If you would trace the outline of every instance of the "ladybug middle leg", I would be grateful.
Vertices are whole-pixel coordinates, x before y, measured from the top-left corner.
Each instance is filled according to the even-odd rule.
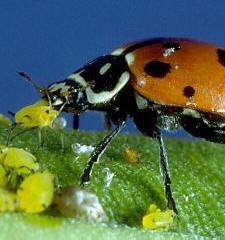
[[[178,214],[178,210],[177,210],[175,201],[173,197],[171,186],[171,181],[169,173],[169,169],[168,162],[167,153],[165,148],[164,143],[160,130],[156,125],[156,119],[157,115],[153,112],[147,112],[149,111],[145,112],[138,112],[138,113],[134,115],[134,120],[137,127],[144,135],[146,135],[150,137],[154,137],[158,140],[160,153],[159,163],[160,167],[160,171],[163,178],[163,179],[165,194],[167,201],[167,207],[172,210],[177,216]]]

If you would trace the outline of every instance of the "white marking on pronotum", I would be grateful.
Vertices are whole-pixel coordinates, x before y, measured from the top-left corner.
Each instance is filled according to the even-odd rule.
[[[88,85],[84,79],[83,76],[82,78],[80,74],[85,70],[81,70],[83,71],[78,72],[80,73],[72,74],[69,76],[68,77],[69,80],[73,80],[77,83],[81,85],[83,87],[87,87]]]
[[[101,67],[99,71],[100,75],[104,75],[110,68],[112,64],[111,63],[107,63]]]
[[[84,87],[86,92],[87,98],[89,103],[96,104],[109,101],[110,100],[111,100],[113,96],[114,96],[126,85],[130,78],[130,76],[129,72],[126,71],[122,73],[115,87],[112,91],[105,91],[98,93],[93,92],[93,91],[86,81],[85,80],[80,74],[83,70],[81,72],[74,74],[71,75],[67,78],[73,80],[78,83],[83,87]]]
[[[134,60],[134,54],[132,53],[128,53],[125,57],[126,60],[129,66],[133,64]]]
[[[117,56],[122,54],[125,49],[121,48],[119,48],[115,50],[110,54],[116,56]]]
[[[126,84],[129,80],[130,79],[130,75],[129,72],[126,71],[122,73],[115,87],[112,91],[105,91],[98,93],[97,94],[93,92],[91,88],[89,86],[86,90],[87,98],[90,103],[95,104],[99,103],[106,102],[112,99],[112,97],[116,95]]]

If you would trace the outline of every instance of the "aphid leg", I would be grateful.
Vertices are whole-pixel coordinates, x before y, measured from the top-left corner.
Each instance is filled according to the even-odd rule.
[[[107,133],[108,132],[112,130],[112,125],[109,117],[107,113],[104,113],[104,129]]]
[[[62,153],[64,150],[65,143],[64,138],[63,132],[61,129],[60,131],[60,135],[61,143],[61,147]]]
[[[37,131],[38,129],[38,141],[39,145],[38,146],[42,148],[44,144],[44,141],[42,135],[42,128],[38,128]]]
[[[10,142],[11,142],[14,137],[15,136],[12,136],[13,131],[16,127],[18,124],[14,123],[13,123],[10,128],[8,134],[6,144],[6,146],[8,146]]]
[[[157,139],[159,143],[160,151],[160,170],[163,177],[164,186],[165,190],[165,194],[167,199],[167,207],[172,210],[173,210],[176,215],[178,215],[178,213],[175,202],[173,196],[171,188],[171,182],[169,174],[169,170],[167,154],[164,144],[163,139],[161,135],[161,133],[160,132],[157,136]]]
[[[104,152],[106,148],[110,143],[114,137],[118,134],[123,127],[125,125],[126,121],[124,121],[122,122],[116,126],[116,128],[108,135],[96,146],[94,150],[91,154],[89,161],[81,177],[80,184],[82,186],[86,185],[90,180],[94,164],[98,162],[101,156]]]
[[[73,117],[73,128],[74,130],[78,130],[79,128],[79,115],[78,114],[74,114]]]

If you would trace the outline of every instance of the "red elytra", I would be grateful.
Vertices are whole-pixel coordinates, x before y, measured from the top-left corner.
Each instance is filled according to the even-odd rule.
[[[153,101],[164,105],[184,107],[225,116],[225,48],[195,40],[178,38],[158,38],[134,43],[123,46],[121,51],[132,54],[129,67],[132,74],[131,83],[132,87],[141,95]]]

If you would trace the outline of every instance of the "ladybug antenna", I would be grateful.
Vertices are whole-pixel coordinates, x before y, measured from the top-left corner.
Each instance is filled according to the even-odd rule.
[[[38,87],[37,85],[30,75],[29,76],[26,72],[20,71],[18,73],[22,78],[23,76],[24,80],[31,84],[36,90],[37,91],[42,94],[46,94],[47,89],[42,87]]]

